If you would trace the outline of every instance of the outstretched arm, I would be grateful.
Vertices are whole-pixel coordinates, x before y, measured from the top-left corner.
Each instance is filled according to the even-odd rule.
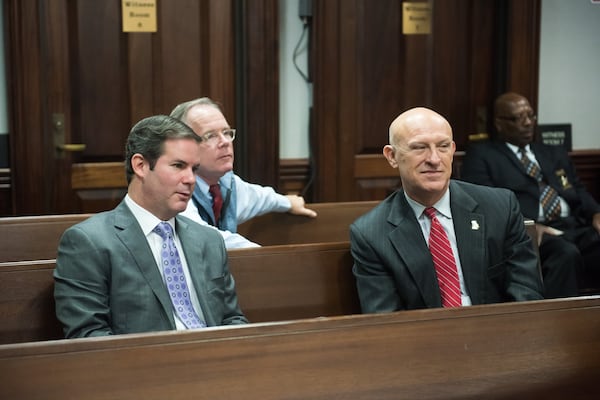
[[[303,197],[296,195],[286,195],[286,198],[290,201],[291,207],[289,211],[292,214],[305,216],[313,218],[317,217],[317,213],[313,210],[305,207],[305,202]]]

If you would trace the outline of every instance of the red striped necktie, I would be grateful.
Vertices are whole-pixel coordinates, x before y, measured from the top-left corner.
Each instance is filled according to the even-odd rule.
[[[459,279],[455,260],[448,237],[437,217],[435,208],[429,207],[424,210],[425,215],[431,219],[431,227],[429,239],[429,247],[435,268],[441,295],[443,307],[457,307],[462,305]]]

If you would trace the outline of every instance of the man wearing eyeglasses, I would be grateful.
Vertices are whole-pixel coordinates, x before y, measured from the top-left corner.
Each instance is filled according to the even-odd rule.
[[[177,105],[171,113],[172,117],[178,118],[192,128],[196,134],[202,138],[200,145],[201,162],[197,171],[196,186],[192,198],[183,214],[201,224],[208,224],[220,230],[227,248],[257,247],[257,244],[236,233],[238,225],[256,216],[271,212],[288,212],[309,217],[316,217],[316,212],[305,207],[304,199],[296,195],[282,195],[277,193],[270,187],[266,187],[246,182],[233,173],[234,154],[233,143],[237,132],[229,125],[218,104],[209,98],[204,97]]]
[[[541,265],[547,298],[575,296],[579,293],[579,287],[590,285],[589,279],[597,280],[600,255],[600,206],[580,181],[566,151],[561,146],[549,146],[534,141],[536,117],[528,99],[516,93],[504,93],[496,99],[494,107],[494,119],[497,135],[492,141],[473,145],[467,150],[461,171],[461,179],[475,183],[511,189],[517,196],[524,216],[536,221]]]

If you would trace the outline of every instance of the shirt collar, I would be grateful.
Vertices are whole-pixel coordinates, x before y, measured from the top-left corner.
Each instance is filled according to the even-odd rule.
[[[127,205],[131,211],[138,222],[145,236],[148,236],[158,224],[162,221],[153,214],[138,204],[127,194],[125,197],[125,201]],[[170,224],[175,232],[175,218],[171,218],[170,220],[166,221]]]
[[[449,187],[440,200],[433,205],[433,206],[440,214],[449,219],[451,219],[450,196]],[[404,193],[405,197],[409,205],[412,209],[417,219],[421,217],[426,207],[414,200],[409,197],[405,191]]]
[[[233,175],[233,171],[229,171],[219,179],[219,186],[228,190],[231,190],[232,183],[233,181],[232,177]],[[209,184],[197,175],[196,178],[196,185],[201,192],[206,195],[210,194],[209,193]]]
[[[507,142],[505,143],[510,150],[519,157],[521,157],[520,152],[520,150],[521,148],[513,144]],[[529,143],[527,145],[522,148],[524,149],[526,154],[532,154]]]

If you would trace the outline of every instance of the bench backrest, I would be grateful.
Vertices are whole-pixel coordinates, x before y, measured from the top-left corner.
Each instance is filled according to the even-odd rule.
[[[26,261],[33,260],[54,259],[57,255],[58,244],[62,235],[65,230],[73,225],[86,219],[93,214],[66,214],[62,215],[27,216],[19,217],[8,217],[0,218],[0,262]]]
[[[230,269],[235,279],[240,306],[251,322],[277,321],[325,316],[344,315],[361,313],[352,270],[352,261],[348,242],[265,247],[256,249],[233,250],[229,252]],[[55,317],[52,272],[55,266],[55,260],[8,263],[0,266],[0,343],[10,343],[63,338],[61,327]]]
[[[600,297],[499,304],[449,309],[417,310],[386,314],[327,318],[182,332],[164,332],[148,334],[0,346],[0,398],[13,399],[27,398],[148,399],[224,398],[229,399],[330,399],[334,398],[369,399],[566,399],[590,399],[598,397],[597,381],[600,372]]]
[[[318,203],[306,205],[319,214],[316,218],[310,218],[284,213],[271,213],[256,217],[238,226],[238,232],[251,240],[264,246],[287,244],[295,244],[329,242],[349,241],[349,226],[360,216],[369,211],[377,205],[380,201],[359,201],[355,202]]]
[[[315,219],[293,215],[286,213],[270,213],[255,218],[240,225],[239,232],[250,239],[264,246],[294,244],[349,241],[349,226],[354,220],[374,207],[379,202],[375,201],[362,201],[360,202],[323,203],[314,203],[307,206],[317,211],[318,215]],[[88,218],[91,214],[66,214],[64,215],[55,215],[0,218],[0,262],[24,261],[56,258],[58,244],[63,232],[71,226]]]

